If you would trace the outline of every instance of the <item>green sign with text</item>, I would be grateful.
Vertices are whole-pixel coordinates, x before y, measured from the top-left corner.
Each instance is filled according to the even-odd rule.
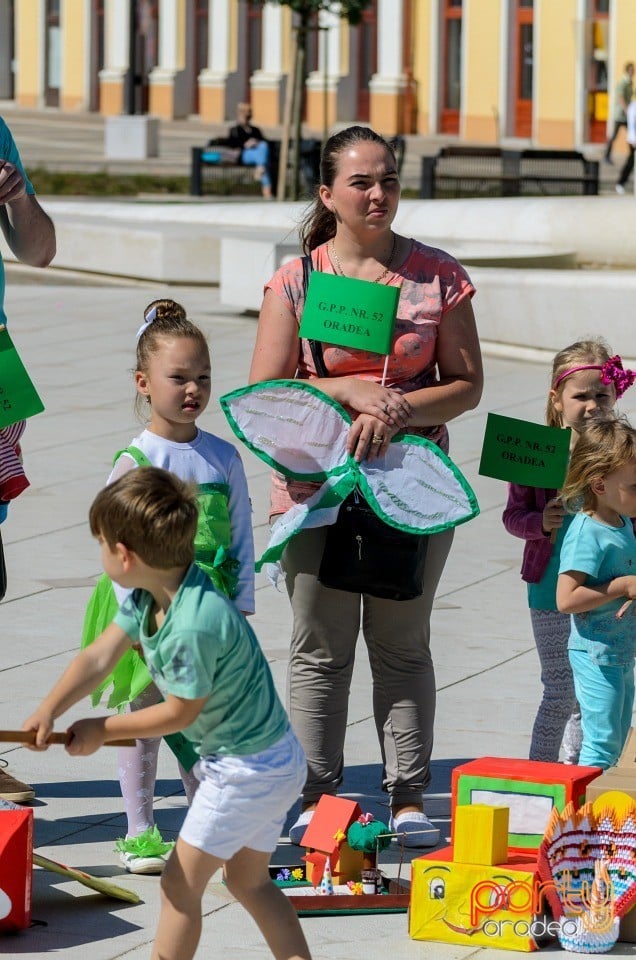
[[[338,276],[318,271],[312,271],[306,301],[301,320],[299,335],[305,338],[340,345],[384,355],[390,352],[400,292],[400,288],[357,279]]]
[[[44,410],[44,406],[13,344],[6,327],[0,325],[0,429],[7,426],[40,413]]]
[[[564,481],[568,463],[571,431],[489,413],[487,421],[479,469],[479,474],[521,485],[559,490]]]

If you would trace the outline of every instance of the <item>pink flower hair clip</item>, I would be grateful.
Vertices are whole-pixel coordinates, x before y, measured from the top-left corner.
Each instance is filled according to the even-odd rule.
[[[636,373],[631,370],[626,370],[623,368],[622,361],[619,355],[615,355],[605,362],[601,368],[601,382],[605,384],[614,384],[617,397],[619,399],[630,386],[632,386],[636,378]]]

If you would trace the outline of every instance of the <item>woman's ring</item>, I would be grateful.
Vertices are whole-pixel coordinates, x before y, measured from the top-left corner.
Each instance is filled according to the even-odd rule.
[[[372,443],[377,444],[382,444],[384,441],[383,437],[375,435],[374,435],[372,439]]]

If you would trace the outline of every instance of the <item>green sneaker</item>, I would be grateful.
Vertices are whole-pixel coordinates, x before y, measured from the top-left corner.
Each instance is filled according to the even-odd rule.
[[[116,851],[120,854],[120,859],[127,871],[133,874],[160,874],[163,870],[168,856],[174,846],[174,842],[165,842],[162,837],[156,825],[136,837],[128,837],[116,841]]]

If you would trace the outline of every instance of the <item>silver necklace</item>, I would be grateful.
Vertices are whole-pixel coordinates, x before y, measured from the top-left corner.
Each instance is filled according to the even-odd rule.
[[[397,236],[394,232],[393,237],[393,242],[390,256],[387,264],[383,271],[371,282],[378,283],[384,280],[390,272],[390,268],[396,251],[397,243]],[[331,250],[334,263],[338,273],[342,276],[346,276],[343,269],[335,248],[335,239],[332,238],[331,243]]]

